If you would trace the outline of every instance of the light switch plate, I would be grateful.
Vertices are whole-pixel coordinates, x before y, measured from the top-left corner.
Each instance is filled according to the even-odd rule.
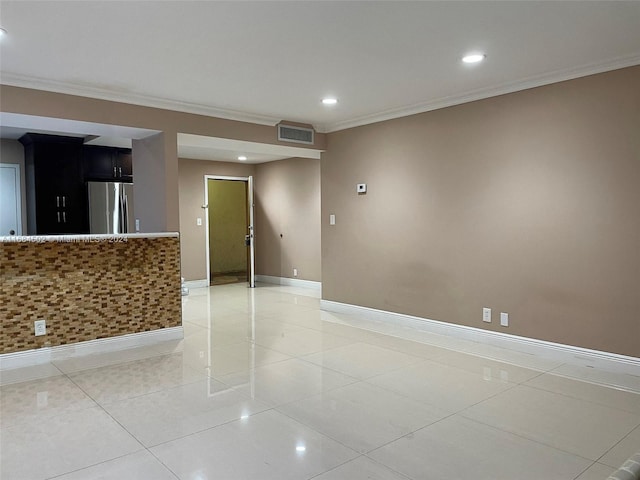
[[[485,308],[487,307],[483,308],[483,322],[491,323],[491,308]]]
[[[501,311],[500,318],[500,322],[501,326],[506,327],[510,326],[509,325],[509,320],[508,313],[502,312]]]
[[[335,225],[336,223],[336,216],[334,214],[330,214],[330,220],[329,218],[330,224],[331,225]]]

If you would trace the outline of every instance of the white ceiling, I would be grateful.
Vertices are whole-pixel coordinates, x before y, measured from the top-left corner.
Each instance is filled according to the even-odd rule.
[[[208,1],[195,2],[171,1],[2,1],[0,25],[9,32],[0,45],[0,82],[5,83],[270,124],[283,119],[313,124],[320,131],[331,131],[606,70],[640,64],[640,1],[512,1],[508,2],[460,1],[429,2],[381,1],[298,1],[294,2]],[[486,52],[487,60],[478,66],[463,65],[459,58],[468,51]],[[334,94],[340,101],[334,108],[321,105],[321,97]]]

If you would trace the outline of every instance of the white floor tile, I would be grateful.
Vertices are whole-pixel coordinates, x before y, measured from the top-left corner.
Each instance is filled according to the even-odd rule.
[[[138,396],[205,379],[206,375],[205,371],[200,372],[189,366],[185,365],[181,354],[175,354],[84,371],[70,375],[71,380],[82,389],[99,404],[104,404]]]
[[[86,408],[97,406],[95,402],[65,376],[57,376],[44,379],[8,385],[0,387],[0,427],[3,428],[27,422],[38,422],[48,418]]]
[[[143,450],[108,461],[58,477],[54,480],[122,480],[126,479],[137,480],[177,480],[177,477],[166,468],[163,464],[147,451]]]
[[[129,432],[147,447],[156,445],[254,414],[269,408],[255,400],[248,399],[235,390],[211,379],[121,401],[108,405],[104,408]]]
[[[258,345],[278,351],[287,355],[298,356],[309,354],[354,343],[354,340],[343,337],[308,329],[285,333],[278,335],[259,338],[255,341]]]
[[[242,480],[271,480],[294,480],[307,479],[331,469],[357,456],[355,452],[285,416],[273,411],[268,411],[152,448],[152,453],[157,457],[182,479],[211,478]]]
[[[136,348],[125,349],[116,351],[66,358],[54,359],[52,363],[61,371],[66,374],[70,374],[92,369],[114,365],[118,365],[126,362],[130,362],[158,357],[160,354],[156,345],[149,345]]]
[[[0,385],[6,385],[40,379],[48,378],[62,375],[63,373],[56,367],[49,363],[42,364],[7,370],[0,370]]]
[[[464,416],[478,421],[592,460],[597,460],[624,436],[640,424],[640,416],[612,408],[554,393],[524,386],[518,386],[461,412]]]
[[[435,406],[449,412],[456,412],[489,398],[514,386],[495,378],[486,378],[481,374],[469,372],[430,361],[424,361],[419,363],[368,379],[366,381],[413,399],[422,402]]]
[[[521,367],[511,364],[497,361],[473,355],[452,351],[448,351],[431,359],[432,361],[474,373],[482,375],[483,378],[504,382],[521,383],[540,375],[539,371]]]
[[[361,453],[365,453],[392,441],[400,437],[445,417],[449,413],[364,382],[354,384],[328,391],[316,396],[281,406],[277,410]]]
[[[620,468],[625,461],[633,455],[640,452],[640,425],[614,446],[604,455],[599,460],[599,462],[615,468]]]
[[[368,454],[371,458],[415,480],[447,479],[454,480],[504,480],[508,479],[527,480],[572,480],[593,462],[491,427],[456,416],[448,418],[400,439]]]
[[[586,470],[586,471],[576,478],[576,480],[606,480],[615,470],[608,466],[599,463],[595,463]]]
[[[327,369],[296,359],[291,359],[254,369],[246,373],[215,377],[220,381],[237,389],[245,395],[272,406],[276,406],[309,397],[325,391],[340,387],[358,381],[355,378]]]
[[[595,384],[589,383],[552,374],[543,374],[526,382],[525,385],[570,396],[576,398],[586,400],[640,415],[640,393],[635,393]]]
[[[143,449],[140,444],[99,407],[95,407],[49,418],[39,421],[0,429],[0,441],[2,460],[0,464],[0,479],[44,479],[83,468]]]
[[[570,365],[566,364],[556,368],[551,372],[558,374],[581,380],[620,388],[635,392],[640,393],[640,375],[634,375],[627,373],[622,373],[612,372],[597,368],[591,368],[584,366]]]
[[[357,378],[362,379],[388,372],[414,363],[421,362],[421,358],[369,344],[361,343],[355,343],[332,349],[326,349],[317,353],[301,357],[301,359],[323,367],[338,371]]]
[[[405,476],[393,471],[386,467],[364,456],[361,456],[342,465],[330,471],[315,477],[314,480],[404,480],[408,480]]]

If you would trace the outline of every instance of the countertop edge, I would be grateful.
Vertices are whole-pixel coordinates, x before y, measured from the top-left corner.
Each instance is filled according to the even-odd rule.
[[[99,242],[103,241],[116,243],[124,241],[128,239],[135,239],[172,238],[179,238],[179,232],[155,232],[153,233],[110,234],[86,234],[64,235],[39,235],[17,236],[0,236],[0,243],[41,243],[48,242],[63,243],[86,242]]]

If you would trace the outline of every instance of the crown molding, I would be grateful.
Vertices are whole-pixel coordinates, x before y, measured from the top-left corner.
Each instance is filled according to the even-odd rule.
[[[123,91],[117,91],[60,81],[3,72],[0,75],[0,84],[33,89],[123,103],[195,114],[255,124],[274,126],[282,120],[281,118],[244,112],[181,101]]]
[[[636,54],[628,56],[620,57],[606,62],[574,68],[559,70],[549,73],[529,77],[523,80],[507,83],[494,87],[479,89],[460,95],[449,96],[430,101],[392,109],[370,115],[365,115],[349,120],[331,123],[321,124],[316,126],[317,131],[323,133],[329,133],[417,114],[506,94],[546,85],[628,67],[640,65],[640,55]]]
[[[315,130],[319,133],[329,133],[426,112],[546,85],[591,75],[633,66],[640,65],[640,54],[633,54],[594,64],[573,68],[558,70],[493,87],[474,90],[460,95],[454,95],[362,116],[343,121],[314,124]],[[2,72],[0,76],[0,83],[13,86],[53,92],[176,111],[256,124],[274,126],[283,120],[279,117],[261,115],[204,105],[123,91],[117,91],[66,82]]]

